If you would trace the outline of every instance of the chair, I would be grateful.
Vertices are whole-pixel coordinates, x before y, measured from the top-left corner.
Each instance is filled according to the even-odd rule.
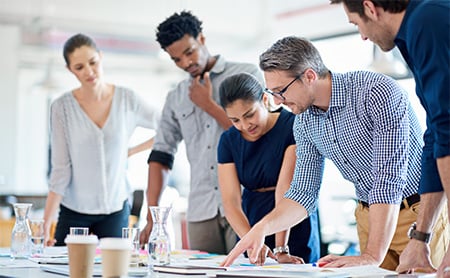
[[[139,219],[143,203],[144,197],[144,190],[135,190],[133,193],[132,205],[131,207],[129,221],[129,227],[138,227],[139,225]]]

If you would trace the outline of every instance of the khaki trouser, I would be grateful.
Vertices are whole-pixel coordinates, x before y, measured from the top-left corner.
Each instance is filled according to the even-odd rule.
[[[208,220],[197,222],[188,222],[187,225],[188,229],[189,247],[191,249],[205,251],[210,253],[223,254],[227,254],[235,245],[237,241],[237,237],[232,228],[225,217],[221,217],[218,213],[214,218]]]
[[[399,263],[399,256],[409,242],[409,239],[407,233],[411,224],[416,221],[421,202],[419,202],[409,207],[400,210],[397,226],[395,233],[384,260],[380,267],[390,270],[395,270]],[[432,239],[430,243],[431,257],[432,262],[435,267],[439,266],[448,248],[450,231],[447,214],[447,204],[445,204],[436,222],[432,235]],[[355,213],[356,221],[361,253],[365,250],[367,243],[369,227],[369,209],[358,203]]]

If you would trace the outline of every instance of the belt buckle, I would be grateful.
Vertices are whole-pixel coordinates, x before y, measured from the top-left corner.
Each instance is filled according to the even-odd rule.
[[[409,196],[406,198],[402,200],[401,209],[405,208],[409,208],[420,200],[416,200],[417,198],[417,194],[412,194],[414,195]]]
[[[406,198],[402,200],[402,204],[401,205],[400,210],[404,209],[408,209],[410,207],[408,201],[408,199]]]

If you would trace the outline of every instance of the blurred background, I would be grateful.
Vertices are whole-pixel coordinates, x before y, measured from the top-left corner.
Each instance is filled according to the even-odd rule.
[[[152,105],[161,110],[168,90],[187,75],[176,67],[155,40],[155,31],[158,24],[176,11],[190,10],[203,21],[203,32],[206,38],[206,44],[211,54],[221,54],[229,60],[257,63],[259,55],[278,39],[288,35],[304,36],[310,39],[320,51],[326,65],[333,71],[341,72],[359,69],[369,69],[387,74],[399,80],[407,91],[423,125],[425,117],[414,92],[414,82],[397,50],[384,54],[369,41],[363,42],[354,26],[349,24],[341,5],[330,5],[328,0],[309,1],[305,0],[167,0],[163,1],[147,0],[131,0],[127,1],[111,0],[0,0],[0,58],[0,128],[2,132],[0,138],[0,206],[4,209],[3,217],[10,215],[8,197],[12,196],[21,200],[32,200],[36,215],[42,209],[47,191],[48,157],[49,148],[48,133],[48,110],[53,98],[79,85],[74,76],[66,70],[62,55],[62,46],[68,37],[81,32],[93,37],[104,54],[105,78],[110,81],[133,89]],[[335,248],[346,248],[348,242],[356,242],[357,238],[353,223],[354,193],[353,186],[345,181],[333,165],[327,162],[326,170],[320,198],[320,212],[323,241],[331,243],[346,242]],[[184,200],[189,190],[189,168],[184,152],[184,146],[180,146],[171,179],[167,202],[171,203],[176,198]],[[136,190],[146,189],[147,179],[147,159],[149,152],[144,152],[129,158],[129,181]],[[153,135],[155,130],[138,129],[132,137],[130,145],[140,142]],[[185,209],[184,201],[179,201],[180,211]]]

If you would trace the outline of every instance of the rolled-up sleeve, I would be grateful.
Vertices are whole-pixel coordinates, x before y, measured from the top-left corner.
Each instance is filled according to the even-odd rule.
[[[173,103],[170,99],[172,93],[169,93],[166,99],[161,115],[158,126],[152,151],[147,162],[155,161],[163,164],[171,168],[173,164],[173,160],[179,144],[183,139],[180,126],[178,120],[177,120],[173,111]]]

